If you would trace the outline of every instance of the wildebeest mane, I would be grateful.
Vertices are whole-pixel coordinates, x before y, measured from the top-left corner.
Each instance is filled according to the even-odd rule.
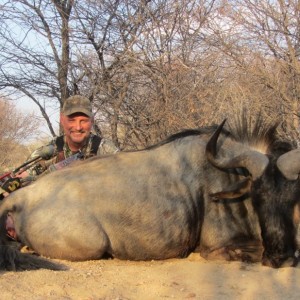
[[[228,119],[227,125],[227,130],[223,128],[222,133],[245,145],[249,145],[249,147],[265,154],[271,154],[277,157],[293,148],[292,143],[282,140],[279,136],[277,130],[279,123],[278,121],[272,122],[268,122],[260,112],[257,116],[252,116],[244,109],[242,113],[238,114],[233,118]],[[183,138],[189,136],[193,136],[205,134],[211,134],[217,129],[217,125],[208,126],[196,129],[189,129],[183,130],[168,137],[164,140],[153,145],[146,147],[145,150],[150,150]]]
[[[248,146],[253,149],[266,154],[271,154],[277,157],[293,149],[292,143],[280,139],[277,130],[279,122],[269,122],[263,117],[262,113],[252,117],[250,113],[243,109],[241,113],[237,113],[233,118],[229,118],[225,126],[228,128],[222,128],[222,134],[233,139],[234,140]],[[159,142],[141,149],[133,150],[124,150],[121,152],[136,152],[155,149],[166,144],[182,139],[189,136],[194,136],[206,134],[213,134],[218,127],[218,125],[214,124],[213,125],[192,129],[184,129],[167,137],[163,140]],[[98,157],[88,159],[100,159]]]
[[[164,140],[161,141],[156,144],[146,147],[145,150],[149,150],[154,149],[161,146],[186,137],[191,136],[199,135],[204,134],[211,134],[217,129],[217,125],[213,125],[205,127],[196,129],[185,129],[177,133],[171,135]]]
[[[271,154],[277,157],[285,152],[289,151],[293,148],[292,143],[283,140],[279,137],[277,129],[279,124],[278,120],[274,122],[268,122],[263,116],[261,112],[257,116],[253,117],[248,113],[244,109],[241,114],[237,114],[234,119],[228,122],[228,127],[231,134],[234,139],[244,144],[248,144],[252,148],[266,154]]]

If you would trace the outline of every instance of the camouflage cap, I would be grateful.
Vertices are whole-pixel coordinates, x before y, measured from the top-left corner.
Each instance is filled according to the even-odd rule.
[[[72,96],[66,99],[63,105],[62,112],[63,114],[68,116],[75,113],[79,112],[83,113],[88,116],[91,117],[93,116],[92,107],[91,103],[88,98],[78,95],[74,95],[76,96]]]

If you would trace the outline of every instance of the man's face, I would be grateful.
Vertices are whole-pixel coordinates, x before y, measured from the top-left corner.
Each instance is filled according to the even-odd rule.
[[[84,145],[86,140],[89,136],[93,123],[93,119],[82,113],[74,113],[74,114],[67,116],[61,114],[61,124],[63,128],[68,144],[69,143],[77,145]]]

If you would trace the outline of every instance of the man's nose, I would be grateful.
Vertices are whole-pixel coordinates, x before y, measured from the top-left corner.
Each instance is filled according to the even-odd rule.
[[[75,124],[75,129],[79,131],[82,129],[82,125],[80,121],[76,121]]]

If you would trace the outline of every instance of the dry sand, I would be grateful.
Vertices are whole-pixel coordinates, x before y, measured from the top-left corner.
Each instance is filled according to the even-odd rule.
[[[81,262],[71,262],[59,261],[71,268],[66,271],[56,271],[42,270],[19,272],[0,272],[0,299],[78,299],[82,300],[103,299],[112,299],[116,300],[127,299],[233,299],[300,299],[300,266],[293,268],[272,269],[258,264],[249,264],[238,262],[206,261],[197,254],[192,254],[186,259],[174,259],[162,261],[137,262],[116,260],[104,260]]]

